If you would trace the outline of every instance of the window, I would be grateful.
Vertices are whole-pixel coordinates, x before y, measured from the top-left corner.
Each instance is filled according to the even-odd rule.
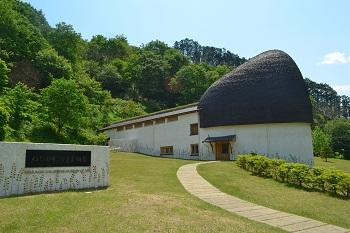
[[[136,123],[134,126],[134,128],[139,128],[143,126],[143,123]]]
[[[168,117],[167,118],[167,122],[171,122],[176,121],[178,120],[178,116],[170,116]]]
[[[126,130],[132,129],[133,127],[133,125],[131,124],[126,126]]]
[[[191,144],[191,155],[194,156],[199,154],[198,145],[199,144]]]
[[[163,155],[172,155],[173,153],[173,146],[162,146],[164,147],[160,147],[160,154]]]
[[[124,126],[119,126],[118,128],[117,126],[117,131],[123,131],[124,130]]]
[[[155,120],[155,124],[160,124],[165,123],[165,118],[159,118]]]
[[[221,153],[224,154],[228,154],[229,152],[229,143],[222,143],[221,149]]]
[[[196,122],[195,124],[191,124],[190,127],[190,135],[198,135],[198,125]]]
[[[153,125],[153,121],[146,121],[144,124],[145,128],[147,126],[149,126]]]

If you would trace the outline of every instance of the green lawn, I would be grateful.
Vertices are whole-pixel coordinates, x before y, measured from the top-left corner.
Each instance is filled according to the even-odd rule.
[[[177,179],[176,172],[181,165],[192,162],[181,160],[157,158],[127,153],[112,153],[110,162],[111,166],[110,185],[108,189],[93,191],[87,194],[85,191],[44,194],[0,199],[0,232],[55,232],[59,233],[82,232],[282,232],[281,230],[237,216],[214,206],[209,205],[186,192]]]
[[[316,192],[309,192],[291,187],[271,179],[254,176],[247,171],[240,168],[233,162],[219,162],[201,165],[198,168],[199,173],[212,184],[224,192],[248,201],[279,210],[296,214],[315,219],[328,223],[333,224],[350,229],[350,200],[343,200],[329,196],[325,194]]]
[[[340,159],[331,158],[327,159],[329,161],[325,162],[323,158],[318,157],[314,157],[315,165],[315,166],[322,167],[333,167],[337,169],[347,171],[345,172],[350,172],[350,160],[346,160]]]

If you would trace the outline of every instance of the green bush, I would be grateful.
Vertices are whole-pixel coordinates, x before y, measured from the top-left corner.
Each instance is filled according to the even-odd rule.
[[[327,169],[325,169],[325,171],[323,174],[323,178],[325,182],[325,185],[326,191],[332,192],[332,193],[336,194],[337,192],[338,183],[341,181],[342,177],[342,172],[338,170],[331,168]]]
[[[289,177],[291,169],[293,168],[293,164],[289,163],[283,163],[285,164],[281,164],[277,169],[277,179],[283,182],[287,182],[289,181]]]
[[[257,158],[254,161],[254,170],[255,174],[259,175],[260,176],[270,176],[269,171],[270,164],[268,159],[264,156],[263,156],[258,155],[254,157]]]
[[[305,182],[308,175],[309,171],[310,168],[304,164],[297,163],[293,163],[291,168],[289,172],[290,180],[292,182],[295,184],[296,184],[301,187]]]
[[[237,164],[240,168],[247,169],[246,165],[247,161],[246,158],[247,160],[247,156],[245,155],[238,155],[237,158]]]
[[[278,171],[279,167],[283,164],[285,164],[285,161],[280,159],[271,159],[270,162],[269,172],[272,178],[277,180],[278,178]]]
[[[0,141],[4,140],[5,138],[6,131],[5,129],[7,124],[8,124],[10,116],[8,112],[5,108],[6,107],[4,107],[0,105]]]
[[[239,167],[249,171],[254,175],[266,177],[271,177],[276,180],[303,188],[330,193],[342,196],[346,198],[350,198],[350,174],[342,171],[331,168],[311,168],[304,164],[298,163],[288,163],[279,159],[272,159],[262,155],[249,154],[247,155],[239,155],[237,159],[237,164]]]
[[[342,176],[342,179],[340,179],[337,185],[337,187],[339,191],[340,193],[341,191],[341,194],[347,198],[350,198],[350,175],[348,174],[344,174],[344,176]]]
[[[325,171],[324,170],[326,169],[322,168],[314,167],[314,168],[309,170],[309,173],[307,177],[306,178],[306,182],[309,188],[314,189],[320,190],[321,191],[325,191],[325,182],[324,177],[323,175]]]
[[[254,174],[260,176],[266,176],[270,175],[267,172],[269,167],[269,163],[265,156],[257,155],[256,156],[252,156],[247,158],[247,164],[246,166],[250,172],[251,171]]]

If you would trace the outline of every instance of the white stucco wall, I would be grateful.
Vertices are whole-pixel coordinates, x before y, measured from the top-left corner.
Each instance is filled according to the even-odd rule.
[[[111,145],[117,147],[121,147],[122,151],[138,152],[153,155],[160,156],[160,146],[173,146],[174,150],[174,155],[169,157],[189,159],[199,159],[199,156],[190,156],[191,151],[190,144],[199,144],[199,135],[190,135],[190,124],[198,123],[198,115],[196,112],[183,115],[179,115],[177,121],[168,122],[160,124],[156,124],[139,128],[130,129],[117,132],[114,128],[106,132],[111,139]]]
[[[209,143],[202,143],[209,134],[211,137],[232,135],[236,135],[236,141],[231,143],[232,149],[231,159],[235,159],[238,154],[248,153],[253,152],[266,155],[270,157],[278,157],[293,162],[301,162],[309,164],[313,164],[313,153],[310,123],[283,123],[244,125],[225,126],[206,128],[199,128],[199,134],[190,136],[190,124],[198,123],[198,112],[178,116],[178,121],[156,125],[126,130],[118,132],[114,129],[106,131],[111,139],[111,146],[120,147],[123,151],[137,152],[159,156],[161,146],[173,146],[174,150],[174,155],[169,157],[189,159],[208,160],[215,160],[215,146],[213,146],[214,152]],[[199,156],[190,156],[190,144],[199,144]]]
[[[108,186],[109,166],[109,154],[108,147],[101,146],[81,145],[52,144],[38,143],[0,142],[0,196],[17,195],[27,193],[58,191],[70,189],[78,189],[104,187]],[[86,151],[91,151],[91,167],[51,167],[29,168],[25,167],[26,150],[63,150]]]
[[[250,153],[252,152],[262,154],[271,157],[277,157],[292,162],[301,162],[312,165],[313,163],[313,150],[312,143],[311,128],[309,123],[275,123],[271,124],[240,125],[232,126],[226,126],[206,128],[200,128],[200,140],[202,141],[209,135],[212,137],[230,135],[236,135],[236,141],[231,143],[232,149],[231,159],[235,159],[238,154]],[[215,159],[215,156],[210,147],[203,146],[202,153],[206,154],[211,159]]]

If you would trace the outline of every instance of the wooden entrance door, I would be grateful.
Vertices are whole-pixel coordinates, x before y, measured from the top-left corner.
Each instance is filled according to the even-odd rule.
[[[229,142],[216,142],[215,145],[216,160],[230,160],[230,153],[231,147]]]

